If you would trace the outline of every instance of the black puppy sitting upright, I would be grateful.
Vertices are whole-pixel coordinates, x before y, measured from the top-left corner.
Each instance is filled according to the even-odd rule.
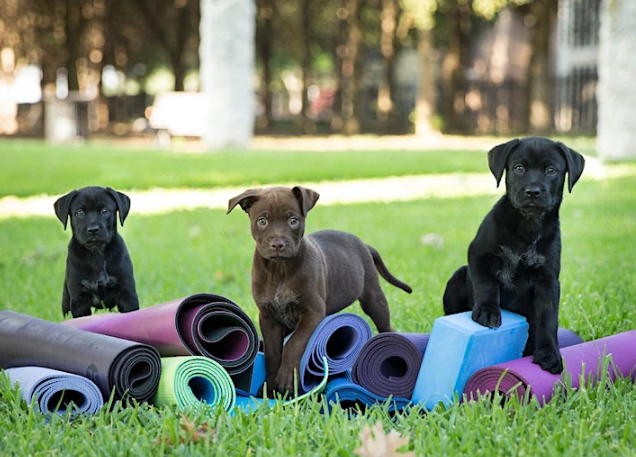
[[[69,243],[62,303],[62,309],[64,316],[70,312],[74,318],[91,314],[91,307],[113,309],[116,305],[119,312],[127,312],[139,309],[131,259],[123,239],[117,231],[117,212],[121,226],[129,213],[130,201],[128,196],[109,187],[89,186],[73,191],[59,198],[54,204],[55,213],[66,229],[69,216],[71,221],[72,237]]]
[[[513,140],[495,147],[488,154],[489,167],[499,184],[505,169],[506,173],[506,193],[485,217],[468,249],[468,265],[458,269],[448,281],[444,295],[444,310],[446,315],[472,310],[472,319],[484,326],[495,328],[501,326],[501,308],[526,316],[529,324],[529,334],[524,355],[533,355],[533,361],[551,373],[560,373],[563,369],[557,338],[560,291],[561,238],[559,220],[559,210],[562,200],[566,172],[570,192],[582,174],[585,161],[580,154],[561,143],[540,137]]]

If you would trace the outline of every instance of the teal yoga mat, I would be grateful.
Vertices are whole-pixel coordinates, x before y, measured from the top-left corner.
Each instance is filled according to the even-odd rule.
[[[152,401],[156,406],[175,405],[181,409],[189,407],[194,407],[205,404],[211,406],[221,405],[224,409],[229,411],[234,407],[236,398],[234,386],[228,373],[217,361],[201,356],[182,356],[162,358],[162,369],[160,382]]]

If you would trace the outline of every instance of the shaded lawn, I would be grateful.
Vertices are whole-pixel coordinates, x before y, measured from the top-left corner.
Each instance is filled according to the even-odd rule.
[[[201,154],[127,148],[102,144],[68,145],[50,145],[40,141],[22,141],[0,140],[0,197],[8,195],[24,196],[46,194],[59,195],[86,185],[104,185],[123,191],[132,189],[141,190],[157,187],[170,187],[213,188],[240,185],[307,182],[455,172],[487,172],[485,165],[485,151],[452,151],[448,150],[430,151],[327,151],[323,152],[225,151]]]

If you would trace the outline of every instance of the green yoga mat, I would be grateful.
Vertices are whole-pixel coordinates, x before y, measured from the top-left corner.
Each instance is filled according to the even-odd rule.
[[[162,357],[162,370],[159,385],[152,401],[156,406],[175,405],[180,409],[205,404],[212,406],[220,405],[228,411],[235,407],[236,395],[234,385],[228,373],[217,361],[201,356]]]

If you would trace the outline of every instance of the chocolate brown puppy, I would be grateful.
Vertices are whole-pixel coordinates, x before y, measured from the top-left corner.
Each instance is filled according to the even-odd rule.
[[[378,273],[390,283],[409,293],[411,288],[393,276],[386,267],[377,251],[352,234],[333,230],[324,230],[304,236],[306,216],[319,198],[319,194],[310,189],[297,186],[292,188],[278,187],[263,189],[250,189],[229,200],[228,213],[238,204],[248,214],[251,222],[251,233],[256,243],[252,266],[252,294],[259,311],[259,322],[264,344],[268,390],[283,393],[294,393],[294,371],[298,372],[300,360],[312,332],[325,316],[339,311],[358,300],[365,313],[369,315],[380,333],[391,331],[389,306],[379,283]],[[283,347],[283,339],[293,331],[292,335]]]
[[[560,373],[563,369],[557,338],[560,293],[561,241],[559,214],[566,174],[569,192],[583,173],[585,161],[580,154],[561,143],[542,137],[532,137],[513,140],[495,147],[488,153],[488,164],[499,185],[505,169],[506,192],[485,217],[468,249],[468,265],[457,270],[448,281],[443,299],[445,315],[472,310],[472,319],[484,326],[495,328],[501,325],[501,308],[526,316],[529,325],[529,335],[524,355],[533,355],[533,361],[551,373]]]
[[[59,198],[54,204],[55,213],[66,229],[69,216],[72,229],[72,238],[69,242],[62,302],[62,311],[65,316],[70,312],[74,318],[91,314],[91,306],[97,309],[117,307],[120,312],[127,312],[139,309],[131,258],[123,239],[117,231],[117,212],[122,226],[130,210],[130,200],[128,196],[109,187],[89,186],[71,192]]]

